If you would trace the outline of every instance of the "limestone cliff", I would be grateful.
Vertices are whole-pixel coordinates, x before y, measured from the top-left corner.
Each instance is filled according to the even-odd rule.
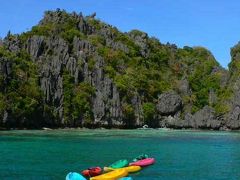
[[[240,51],[238,44],[232,50],[232,60],[229,71],[222,68],[209,51],[201,47],[188,47],[180,48],[171,44],[162,44],[155,38],[149,37],[146,33],[136,30],[126,33],[122,33],[116,28],[95,19],[96,14],[86,16],[74,12],[70,14],[59,9],[55,11],[47,11],[43,19],[28,32],[17,35],[8,34],[0,44],[0,126],[4,128],[77,127],[121,127],[130,128],[139,127],[145,124],[154,127],[217,129],[240,129],[240,107],[239,103],[240,93],[239,68],[238,64]]]

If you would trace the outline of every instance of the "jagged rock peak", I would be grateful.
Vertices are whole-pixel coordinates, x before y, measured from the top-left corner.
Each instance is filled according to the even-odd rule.
[[[66,22],[69,18],[73,18],[80,21],[81,20],[89,18],[95,18],[96,16],[96,12],[88,16],[84,16],[82,12],[81,11],[78,15],[74,10],[72,13],[68,13],[64,10],[57,8],[56,11],[45,11],[44,17],[43,18],[39,23],[39,25],[43,25],[49,23],[61,23],[59,24]]]
[[[0,41],[0,56],[0,104],[9,104],[0,111],[0,126],[7,127],[52,127],[79,126],[138,127],[144,124],[154,127],[196,128],[219,129],[223,128],[240,129],[240,77],[240,42],[231,51],[233,62],[230,69],[231,74],[217,63],[210,51],[201,47],[187,47],[179,48],[173,44],[161,44],[157,38],[149,37],[147,33],[137,30],[133,30],[127,33],[123,33],[116,28],[95,18],[96,12],[88,16],[76,12],[68,13],[64,10],[57,9],[56,11],[46,11],[43,19],[28,32],[13,36],[10,31],[4,41]],[[20,98],[23,108],[18,106]],[[32,103],[28,102],[33,99]],[[14,108],[18,108],[16,112]]]
[[[231,51],[232,61],[239,60],[240,60],[240,42],[238,42],[235,46],[231,48]]]
[[[96,14],[96,12],[94,12],[94,13],[86,17],[95,18]]]

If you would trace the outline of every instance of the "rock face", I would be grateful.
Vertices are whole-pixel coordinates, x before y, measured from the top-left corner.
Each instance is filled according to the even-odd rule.
[[[147,57],[149,53],[149,48],[147,44],[147,40],[148,36],[146,33],[135,30],[131,31],[129,34],[130,38],[132,38],[136,43],[136,44],[140,46],[141,50],[140,49],[141,54],[143,57]]]
[[[1,58],[0,56],[0,72],[1,76],[3,76],[4,85],[5,84],[7,84],[11,78],[12,66],[12,62],[10,60],[3,57]]]
[[[229,114],[227,123],[226,124],[229,129],[239,129],[240,123],[240,107],[238,106],[236,106]]]
[[[42,63],[40,79],[40,85],[44,95],[44,99],[46,103],[54,106],[54,110],[57,115],[56,121],[52,122],[54,126],[59,126],[59,124],[65,125],[65,121],[63,115],[64,108],[63,107],[64,96],[63,73],[64,69],[66,68],[74,78],[76,84],[82,81],[87,82],[96,89],[95,95],[92,99],[92,108],[94,119],[94,124],[103,125],[122,125],[122,115],[121,104],[118,90],[112,81],[112,80],[105,76],[103,68],[104,68],[104,62],[102,58],[96,54],[94,47],[87,41],[75,37],[73,41],[73,46],[74,54],[69,54],[69,46],[62,38],[45,38],[41,36],[34,36],[28,40],[25,46],[27,51],[33,58],[36,62]],[[93,69],[90,70],[88,62],[89,56],[94,56],[95,65]],[[68,122],[66,125],[73,126],[74,124]],[[82,124],[83,120],[76,124]],[[48,54],[50,50],[52,54]],[[49,119],[47,122],[51,122]],[[78,65],[79,62],[81,66]]]
[[[8,85],[12,78],[12,68],[13,64],[12,64],[11,60],[3,57],[0,57],[0,77],[1,81],[0,88],[1,92],[6,92],[7,90],[6,86]],[[8,124],[12,120],[7,110],[4,110],[2,117],[0,114],[0,126],[4,126]]]
[[[159,96],[158,100],[157,109],[161,115],[172,115],[176,114],[176,112],[180,110],[182,106],[182,100],[180,96],[174,92],[167,92],[169,93],[164,93]]]
[[[20,41],[18,36],[11,36],[11,38],[9,34],[4,40],[3,45],[8,49],[13,52],[18,52],[20,49]]]
[[[75,13],[69,14],[58,9],[56,12],[48,11],[38,25],[42,27],[22,35],[8,35],[4,40],[0,40],[0,97],[6,93],[9,84],[14,88],[14,78],[13,72],[21,78],[24,74],[23,70],[14,64],[18,61],[10,58],[25,52],[30,58],[27,63],[32,62],[36,70],[37,84],[41,91],[40,106],[36,114],[29,119],[25,114],[17,120],[13,118],[11,108],[2,108],[0,98],[0,127],[23,127],[26,123],[30,128],[55,127],[122,127],[131,128],[140,127],[146,124],[152,127],[187,128],[202,129],[240,129],[240,81],[237,75],[231,77],[227,71],[215,65],[208,71],[212,76],[212,81],[218,80],[219,85],[209,83],[212,87],[206,91],[207,96],[203,97],[204,101],[199,103],[198,109],[193,109],[197,96],[203,96],[201,91],[196,93],[197,87],[193,85],[193,73],[200,74],[196,67],[200,66],[202,62],[195,60],[196,54],[179,60],[179,51],[184,56],[194,50],[188,47],[183,53],[174,45],[163,45],[157,40],[140,31],[134,30],[128,33],[121,33],[115,28],[97,21],[94,18],[96,14],[89,16]],[[218,91],[215,87],[224,89],[232,85],[233,98],[224,99],[224,103],[230,104],[229,112],[219,113],[213,108],[219,102]],[[235,72],[239,72],[235,63],[239,60],[240,50],[239,45],[232,49],[233,61],[231,67]],[[142,69],[151,67],[154,72],[150,73],[145,72],[145,76],[141,76]],[[31,104],[35,99],[30,97],[25,100]],[[27,80],[31,81],[30,72],[25,74]],[[198,53],[203,57],[205,52],[200,48]],[[134,76],[133,70],[137,71],[139,77]],[[4,55],[2,48],[10,55]],[[148,84],[145,79],[148,81],[148,76],[152,76]],[[66,31],[59,31],[60,26]],[[153,119],[150,123],[149,116]],[[201,81],[196,77],[194,80]],[[8,94],[6,99],[11,98]],[[163,74],[157,73],[161,70]]]
[[[34,37],[29,38],[27,42],[27,46],[26,49],[29,54],[31,54],[31,55],[33,58],[34,59],[38,58],[43,53],[44,45],[44,38],[42,35],[41,37],[37,36],[32,36]]]
[[[185,95],[190,95],[191,93],[191,91],[188,80],[186,79],[182,79],[179,84],[179,87],[178,88],[180,92],[180,94]]]
[[[235,95],[232,102],[232,108],[230,112],[228,113],[227,118],[226,124],[227,128],[232,129],[239,129],[240,123],[240,90],[238,84],[237,86],[238,82],[239,81],[236,81],[235,88]]]
[[[193,127],[195,128],[208,129],[219,129],[221,126],[221,121],[217,120],[214,114],[215,112],[212,107],[206,106],[203,109],[195,113],[193,117],[194,122],[195,122]]]
[[[219,130],[222,126],[223,128],[223,120],[220,118],[215,116],[215,112],[214,109],[208,106],[205,106],[205,107],[194,114],[193,115],[188,113],[185,116],[182,120],[177,117],[169,116],[163,120],[162,125],[163,127],[182,128],[204,129],[210,129]]]

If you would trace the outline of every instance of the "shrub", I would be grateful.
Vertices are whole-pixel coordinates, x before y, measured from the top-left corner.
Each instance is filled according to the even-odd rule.
[[[148,124],[152,121],[153,121],[154,117],[156,113],[156,109],[155,104],[151,103],[152,102],[148,102],[143,104],[144,121],[147,125]]]
[[[61,34],[60,32],[60,36],[67,41],[67,42],[72,43],[73,40],[75,36],[81,39],[84,39],[85,37],[85,35],[79,31],[80,30],[74,29],[73,28],[62,32]]]

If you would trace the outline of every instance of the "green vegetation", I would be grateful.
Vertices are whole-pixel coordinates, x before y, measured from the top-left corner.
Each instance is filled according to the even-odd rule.
[[[72,103],[73,105],[73,113],[74,119],[81,118],[84,120],[83,123],[83,125],[88,126],[90,126],[93,119],[92,107],[91,98],[94,96],[95,92],[95,88],[90,85],[89,83],[83,82],[74,88],[75,96]]]
[[[131,127],[134,123],[135,118],[134,109],[134,107],[130,104],[126,103],[124,104],[123,105],[123,111],[125,118],[126,125]]]
[[[143,109],[145,124],[152,124],[150,123],[154,120],[154,116],[156,115],[156,109],[155,104],[151,103],[144,103],[143,105]]]
[[[74,37],[79,37],[80,39],[84,39],[85,37],[85,35],[77,30],[78,29],[71,29],[64,31],[59,35],[68,42],[71,43],[73,41]]]
[[[83,125],[88,126],[92,122],[93,116],[91,105],[91,101],[92,95],[93,97],[95,93],[95,89],[89,84],[85,82],[84,82],[74,85],[74,80],[72,76],[65,70],[63,74],[63,78],[64,96],[64,104],[63,102],[64,110],[64,123],[70,125]]]
[[[37,118],[41,111],[42,105],[42,101],[40,88],[37,83],[38,82],[38,78],[36,66],[31,60],[29,56],[26,52],[22,51],[18,53],[14,54],[2,48],[0,50],[0,58],[3,57],[6,59],[6,62],[11,63],[12,68],[11,75],[11,79],[1,80],[1,90],[0,94],[1,98],[0,105],[0,115],[2,118],[4,111],[10,112],[15,120],[15,124],[23,124],[26,126],[30,126],[38,123],[35,123],[33,118]]]
[[[11,52],[4,46],[0,46],[0,65],[7,63],[11,66],[11,70],[10,74],[0,74],[0,119],[7,112],[11,112],[11,116],[16,120],[15,124],[24,124],[30,127],[35,119],[46,118],[52,119],[53,123],[61,120],[61,123],[71,126],[90,126],[94,119],[92,108],[92,102],[96,90],[93,86],[86,82],[85,77],[82,77],[77,80],[73,76],[73,72],[69,72],[66,62],[62,63],[60,73],[56,75],[63,79],[63,97],[61,106],[56,107],[64,109],[62,113],[57,110],[55,106],[61,102],[46,101],[44,94],[40,89],[41,71],[44,66],[52,61],[53,57],[56,53],[54,48],[50,48],[42,49],[44,56],[38,61],[32,60],[26,50],[28,39],[33,36],[38,36],[51,37],[52,39],[61,38],[68,44],[69,49],[67,57],[78,59],[79,75],[84,76],[85,64],[86,61],[90,75],[94,74],[98,68],[103,68],[104,72],[104,77],[107,76],[114,82],[120,95],[120,102],[124,120],[126,125],[131,125],[134,121],[136,117],[135,107],[132,101],[136,96],[140,98],[144,119],[144,123],[151,124],[156,117],[157,112],[156,107],[158,96],[162,93],[173,90],[179,93],[183,100],[184,105],[189,105],[192,113],[196,112],[208,104],[216,110],[216,114],[221,115],[230,111],[231,107],[230,102],[234,95],[234,91],[232,86],[239,76],[240,68],[240,46],[239,44],[232,48],[231,53],[233,60],[229,66],[230,73],[221,68],[211,53],[206,49],[202,47],[187,47],[179,48],[175,45],[169,43],[165,44],[160,43],[156,38],[150,38],[146,33],[136,30],[126,33],[120,32],[117,28],[113,27],[91,17],[85,17],[79,16],[75,13],[69,14],[64,11],[58,10],[54,12],[47,11],[43,20],[29,31],[18,36],[14,36],[9,32],[7,39],[14,44],[19,37],[20,42],[20,50]],[[83,56],[79,56],[80,52],[74,52],[73,45],[73,41],[75,37],[90,43],[91,47],[91,52],[87,52],[88,47],[84,47],[82,51]],[[189,92],[183,94],[179,89],[179,83],[182,79],[186,79],[189,84]],[[100,55],[104,59],[103,67],[98,67],[98,61]],[[55,77],[53,68],[48,73]],[[210,91],[214,97],[214,101],[211,102]],[[228,83],[228,73],[230,81]]]

